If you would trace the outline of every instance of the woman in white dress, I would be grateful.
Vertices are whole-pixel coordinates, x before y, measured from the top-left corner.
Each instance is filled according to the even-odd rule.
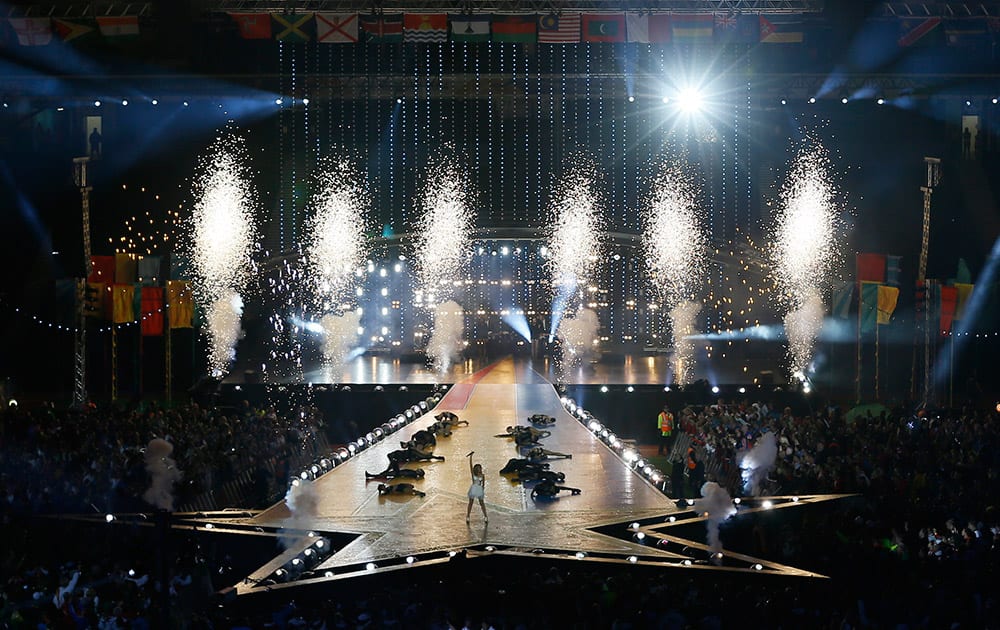
[[[467,509],[466,522],[469,523],[472,508],[474,500],[478,500],[484,516],[484,522],[488,522],[488,518],[485,507],[484,498],[485,478],[481,464],[473,464],[472,459],[473,452],[468,453],[471,477],[471,484],[468,491],[468,504]]]

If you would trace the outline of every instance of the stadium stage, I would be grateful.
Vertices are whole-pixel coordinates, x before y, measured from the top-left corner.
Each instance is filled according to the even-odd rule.
[[[704,515],[688,502],[667,495],[666,476],[645,463],[630,441],[615,439],[600,423],[567,400],[528,361],[507,358],[473,371],[474,365],[455,366],[458,371],[469,374],[403,426],[353,454],[288,494],[285,500],[261,512],[235,511],[177,515],[177,527],[209,527],[216,533],[277,536],[288,546],[233,588],[240,595],[451,561],[456,555],[465,558],[501,554],[653,565],[675,568],[777,573],[814,577],[818,574],[729,550],[715,557],[705,543]],[[572,454],[572,459],[550,459],[551,470],[565,473],[565,486],[582,490],[577,496],[565,490],[553,499],[531,499],[531,488],[497,473],[509,460],[520,456],[513,440],[496,436],[512,425],[526,425],[531,414],[546,414],[557,419],[542,444],[548,450]],[[365,472],[379,472],[388,466],[387,454],[447,409],[470,424],[455,428],[450,437],[439,437],[434,453],[446,460],[407,464],[426,471],[424,478],[410,481],[427,496],[379,495],[377,481],[366,481]],[[470,525],[465,520],[470,473],[466,454],[473,450],[486,472],[487,523],[475,504]],[[740,514],[802,506],[835,497],[826,495],[759,499],[745,499],[739,506]]]

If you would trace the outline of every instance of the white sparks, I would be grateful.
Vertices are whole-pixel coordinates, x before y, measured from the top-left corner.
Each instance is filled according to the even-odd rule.
[[[433,329],[427,348],[427,354],[436,372],[440,375],[444,376],[459,357],[463,347],[464,319],[464,313],[462,307],[454,301],[448,301],[437,306],[435,312]]]
[[[209,156],[202,163],[199,176],[194,185],[195,200],[191,222],[189,247],[193,268],[195,290],[201,300],[209,306],[208,321],[211,337],[210,367],[215,374],[227,373],[239,332],[239,319],[243,311],[240,292],[244,290],[252,270],[252,252],[257,236],[255,220],[256,198],[245,164],[243,142],[238,136],[218,137],[211,147]]]
[[[603,237],[601,232],[600,199],[594,187],[594,178],[589,174],[594,170],[585,166],[573,169],[564,176],[554,192],[551,212],[553,219],[550,229],[548,248],[548,259],[553,286],[558,294],[566,296],[589,281],[601,253]]]
[[[338,380],[338,374],[354,350],[358,339],[358,332],[360,324],[360,314],[356,311],[349,311],[341,315],[333,314],[325,314],[319,321],[324,336],[321,348],[325,363],[330,370],[333,380]]]
[[[671,309],[668,314],[670,319],[673,339],[673,347],[674,381],[682,386],[692,382],[694,373],[695,337],[697,333],[697,316],[701,308],[701,304],[693,301],[682,301]]]
[[[339,304],[345,292],[353,288],[356,276],[354,272],[363,262],[367,254],[364,247],[364,237],[371,197],[363,185],[363,179],[352,164],[346,160],[327,162],[323,170],[316,178],[317,191],[310,203],[310,217],[306,229],[306,265],[316,298]]]
[[[597,313],[589,309],[579,309],[573,318],[565,318],[560,321],[557,334],[561,344],[561,360],[559,368],[564,379],[569,376],[568,371],[590,359],[599,352],[598,338],[599,320]]]
[[[471,231],[474,224],[471,185],[467,174],[442,158],[428,169],[424,189],[418,201],[419,221],[416,227],[415,252],[415,269],[418,285],[417,290],[422,291],[424,303],[431,306],[446,300],[450,295],[454,282],[461,277],[471,248]]]
[[[814,343],[822,326],[822,295],[837,256],[836,248],[838,244],[837,190],[830,180],[829,154],[818,141],[807,138],[800,147],[781,193],[781,202],[773,236],[773,270],[787,314],[785,321],[789,342],[790,371],[805,371],[811,361]]]

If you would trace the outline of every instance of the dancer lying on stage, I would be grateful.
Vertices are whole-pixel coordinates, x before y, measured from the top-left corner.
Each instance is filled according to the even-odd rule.
[[[547,470],[550,465],[546,463],[542,463],[534,462],[530,460],[522,458],[516,458],[514,459],[509,459],[507,463],[500,471],[501,474],[506,474],[519,473],[524,470],[533,469],[538,471]]]
[[[432,452],[436,444],[436,439],[433,432],[428,430],[420,430],[415,432],[409,441],[401,441],[400,445],[402,449],[414,448],[423,452]]]
[[[565,490],[569,491],[574,495],[579,495],[582,491],[579,489],[556,485],[553,481],[541,481],[532,488],[531,495],[531,499],[542,498],[555,498],[561,490]]]
[[[527,483],[536,481],[540,482],[545,481],[549,481],[555,483],[559,483],[565,481],[565,473],[555,471],[539,470],[530,468],[519,472],[516,477],[511,480],[515,482]]]
[[[433,417],[437,422],[449,429],[462,425],[468,426],[469,422],[466,420],[460,420],[458,416],[454,413],[449,411],[444,411]]]
[[[566,454],[545,449],[539,446],[540,447],[533,447],[525,453],[527,459],[533,462],[540,462],[548,459],[565,458],[567,459],[572,458],[572,454]]]
[[[378,491],[380,495],[391,494],[413,495],[416,496],[423,497],[427,494],[414,488],[413,484],[407,483],[395,483],[390,485],[383,484],[379,484]]]
[[[548,415],[542,414],[534,414],[527,419],[532,424],[536,426],[553,426],[556,422],[556,418]]]
[[[516,444],[520,446],[536,445],[540,439],[548,438],[552,433],[544,430],[539,430],[532,427],[516,426],[507,426],[507,433],[494,435],[495,437],[508,438],[513,438]]]
[[[413,448],[391,451],[387,456],[390,463],[390,467],[395,463],[396,465],[409,462],[424,461],[444,461],[445,457],[436,455]]]
[[[376,480],[408,479],[422,479],[425,475],[425,471],[419,468],[415,469],[400,468],[397,464],[393,464],[386,469],[378,473],[373,474],[365,471],[366,480]]]

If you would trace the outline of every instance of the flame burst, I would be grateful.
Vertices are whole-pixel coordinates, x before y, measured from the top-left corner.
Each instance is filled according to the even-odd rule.
[[[244,142],[238,135],[219,136],[209,149],[208,157],[204,158],[193,186],[195,200],[190,224],[188,249],[192,263],[195,290],[203,304],[208,304],[207,320],[210,334],[210,368],[216,376],[227,372],[235,351],[235,344],[239,337],[242,302],[240,292],[245,290],[253,269],[252,251],[258,239],[254,214],[257,206],[256,196],[246,165]]]
[[[822,295],[837,257],[839,223],[837,216],[839,192],[832,182],[829,174],[831,170],[828,152],[818,141],[808,137],[799,148],[781,193],[781,202],[773,234],[772,264],[782,304],[786,311],[785,322],[791,371],[805,373],[812,359],[813,347],[823,323]]]
[[[353,286],[356,278],[355,271],[363,262],[367,254],[364,245],[364,235],[367,228],[371,197],[362,183],[364,181],[352,163],[346,160],[326,162],[322,172],[316,176],[317,191],[311,201],[309,210],[310,218],[306,227],[305,265],[313,287],[314,294],[324,311],[338,304]]]
[[[428,169],[426,183],[418,202],[419,221],[416,227],[417,236],[414,243],[415,269],[419,293],[424,304],[432,307],[447,300],[451,294],[453,285],[462,275],[471,246],[471,234],[473,223],[472,186],[467,174],[444,159],[439,159]]]
[[[688,384],[693,375],[695,343],[689,337],[697,333],[696,319],[701,306],[695,299],[695,292],[703,280],[706,261],[708,239],[698,218],[698,204],[699,191],[692,178],[677,160],[664,161],[654,180],[646,215],[643,241],[647,264],[656,292],[666,307],[671,323],[672,344],[674,349],[674,379],[680,384]]]

